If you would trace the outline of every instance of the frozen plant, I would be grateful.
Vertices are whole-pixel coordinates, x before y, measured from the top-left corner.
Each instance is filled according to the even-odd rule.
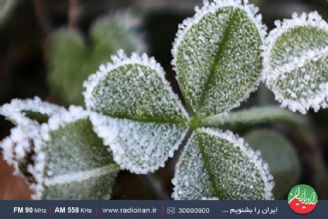
[[[174,190],[172,195],[173,199],[272,199],[274,183],[278,178],[276,173],[286,167],[291,180],[296,180],[299,169],[297,158],[294,151],[281,137],[268,132],[255,133],[245,137],[258,149],[263,142],[258,140],[262,135],[272,140],[268,148],[273,147],[278,141],[280,156],[293,163],[286,166],[273,166],[276,160],[268,158],[272,153],[263,150],[263,159],[259,151],[252,149],[243,139],[230,131],[223,130],[226,125],[241,124],[255,124],[264,122],[279,121],[290,123],[298,123],[298,116],[279,108],[269,107],[230,112],[248,98],[251,92],[256,90],[261,78],[275,94],[278,101],[293,111],[305,113],[311,108],[318,110],[327,106],[327,65],[326,54],[328,42],[327,24],[315,13],[296,15],[291,19],[276,23],[276,27],[266,39],[266,29],[263,24],[257,8],[245,1],[235,0],[217,0],[211,3],[205,2],[203,8],[196,8],[196,14],[191,18],[186,19],[180,26],[172,49],[173,59],[172,64],[177,74],[177,79],[185,105],[173,91],[165,77],[164,69],[154,59],[144,54],[133,53],[130,57],[120,50],[113,56],[111,62],[100,66],[98,71],[85,81],[83,92],[86,110],[72,106],[67,110],[42,103],[39,99],[24,101],[15,100],[10,104],[2,106],[1,113],[16,124],[10,136],[3,141],[2,146],[5,158],[17,168],[17,172],[27,177],[33,186],[36,198],[55,199],[90,199],[109,198],[111,186],[119,169],[126,169],[137,174],[146,174],[164,166],[166,161],[180,147],[184,147],[177,164],[173,180]],[[33,129],[33,134],[23,131]],[[15,109],[12,114],[6,113]]]

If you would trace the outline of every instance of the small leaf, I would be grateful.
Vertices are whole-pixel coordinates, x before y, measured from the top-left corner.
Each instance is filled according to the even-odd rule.
[[[133,17],[128,13],[118,13],[113,15],[103,17],[97,20],[92,26],[90,32],[90,41],[88,47],[81,33],[68,29],[61,29],[53,33],[49,38],[49,62],[48,66],[49,70],[48,81],[53,94],[60,98],[61,102],[72,104],[83,104],[82,87],[83,81],[93,72],[95,72],[100,64],[107,61],[114,52],[118,49],[123,48],[129,51],[143,51],[145,48],[142,38],[135,30],[138,23],[137,18]]]
[[[127,169],[136,173],[144,173],[155,170],[164,164],[168,157],[172,156],[187,131],[186,124],[188,119],[188,115],[178,99],[165,79],[163,70],[159,64],[152,58],[148,58],[145,54],[140,56],[134,53],[130,58],[126,56],[123,51],[119,51],[117,55],[112,58],[113,62],[106,65],[101,66],[99,71],[94,75],[90,76],[89,80],[84,83],[85,90],[84,95],[87,109],[103,114],[104,116],[97,115],[92,118],[93,124],[98,135],[104,139],[104,143],[112,149],[115,161],[120,164],[122,168]]]
[[[48,129],[48,133],[43,135],[46,143],[44,151],[46,157],[44,167],[44,187],[41,198],[45,199],[109,199],[114,180],[119,169],[118,165],[113,161],[111,153],[107,149],[102,143],[101,139],[94,133],[91,123],[88,118],[89,114],[81,109],[73,107],[70,112],[50,118],[48,127],[44,129]],[[38,156],[42,156],[41,152]]]
[[[177,72],[177,79],[189,109],[200,117],[204,117],[226,112],[238,106],[258,85],[262,68],[262,40],[265,34],[265,28],[262,24],[261,20],[261,16],[257,14],[258,9],[252,5],[242,3],[238,0],[216,0],[212,3],[205,2],[201,9],[196,8],[196,13],[193,18],[189,18],[183,21],[179,28],[172,52],[174,57],[173,64]]]
[[[85,70],[83,70],[83,63],[85,63],[88,55],[84,44],[84,40],[80,33],[76,31],[65,29],[64,28],[58,30],[50,35],[48,40],[49,49],[48,78],[48,83],[52,93],[63,102],[66,103],[78,104],[82,102],[82,86],[83,80],[85,80],[92,71],[92,67]]]
[[[289,125],[295,127],[306,124],[306,120],[301,116],[284,109],[274,106],[266,106],[262,107],[254,107],[249,109],[237,111],[225,114],[221,114],[208,117],[201,121],[202,126],[211,127],[215,127],[220,128],[225,127],[231,128],[256,125],[268,123],[281,123]]]
[[[294,14],[292,19],[275,22],[276,28],[271,31],[265,43],[264,66],[265,66],[263,79],[269,88],[275,95],[276,99],[280,102],[283,107],[287,107],[293,111],[298,111],[304,114],[312,107],[316,112],[321,108],[327,107],[328,91],[328,77],[327,73],[328,69],[327,61],[328,53],[328,25],[320,16],[316,11],[309,14],[304,13],[300,15]]]
[[[48,118],[52,115],[62,113],[64,110],[64,108],[47,102],[42,102],[37,96],[33,99],[28,99],[24,100],[14,99],[9,104],[5,104],[0,107],[0,115],[2,115],[13,123],[18,126],[29,126],[32,124],[36,124],[44,122],[47,122]]]
[[[277,199],[285,199],[288,192],[298,182],[300,175],[301,170],[300,166],[300,162],[296,152],[292,145],[284,138],[276,133],[272,131],[268,130],[257,130],[249,132],[245,135],[245,139],[254,150],[259,150],[263,159],[268,163],[270,172],[273,176],[275,184],[273,191],[274,197]]]
[[[200,199],[203,197],[214,197],[221,200],[228,199],[271,199],[272,195],[271,191],[273,186],[272,180],[272,176],[269,174],[267,164],[261,160],[259,154],[254,152],[243,140],[229,132],[223,132],[212,129],[202,128],[196,130],[187,144],[178,162],[176,172],[173,180],[174,188],[173,199]]]
[[[119,168],[117,164],[113,161],[111,153],[107,149],[102,143],[101,139],[94,133],[92,125],[88,118],[89,113],[79,108],[71,107],[69,111],[54,115],[50,118],[48,123],[40,126],[31,126],[29,131],[24,130],[25,126],[18,126],[11,131],[11,136],[2,141],[1,145],[4,151],[4,158],[16,168],[16,172],[25,177],[34,193],[33,199],[106,199],[110,198],[111,188]]]
[[[133,14],[127,11],[123,12],[116,12],[115,14],[104,16],[96,20],[92,26],[90,31],[92,44],[94,46],[91,60],[99,62],[101,60],[107,61],[113,53],[119,49],[123,49],[130,52],[135,51],[141,52],[142,51],[146,51],[147,47],[144,40],[142,35],[139,30],[142,25],[142,21],[139,17],[132,15]],[[96,71],[99,64],[93,69],[92,73]],[[106,57],[106,60],[103,58]]]

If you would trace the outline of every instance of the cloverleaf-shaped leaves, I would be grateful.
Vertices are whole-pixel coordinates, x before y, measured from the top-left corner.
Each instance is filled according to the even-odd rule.
[[[218,130],[201,128],[202,121],[207,117],[226,112],[240,104],[258,84],[262,67],[261,49],[264,30],[256,8],[236,0],[224,0],[205,4],[202,9],[198,9],[194,18],[185,20],[179,30],[173,50],[173,63],[177,72],[177,78],[185,101],[192,117],[190,118],[165,79],[163,70],[155,60],[144,55],[133,54],[130,58],[121,51],[112,58],[112,62],[101,66],[98,72],[90,77],[84,84],[84,95],[87,108],[97,113],[90,117],[97,133],[112,150],[114,159],[121,167],[136,173],[145,173],[158,169],[173,153],[184,138],[188,129],[193,132],[180,159],[174,179],[175,189],[173,197],[179,199],[200,199],[204,198],[225,199],[271,199],[272,178],[267,169],[267,166],[255,152],[239,138],[228,132],[226,133]]]
[[[11,135],[3,140],[0,144],[3,151],[4,159],[15,168],[15,173],[24,177],[29,184],[33,192],[33,199],[109,199],[112,185],[119,169],[118,165],[113,160],[111,154],[102,143],[101,139],[94,133],[92,125],[89,119],[89,113],[79,108],[71,107],[69,111],[55,105],[42,102],[37,98],[30,100],[13,100],[10,104],[6,104],[1,108],[0,113],[18,126],[11,130]]]
[[[282,21],[275,21],[276,28],[271,31],[266,41],[265,45],[264,66],[265,66],[263,79],[267,85],[274,93],[276,98],[284,107],[288,107],[292,111],[298,111],[304,114],[312,107],[316,112],[321,108],[327,107],[328,97],[328,73],[327,75],[328,67],[327,63],[328,51],[328,24],[315,12],[307,14],[304,13],[300,15],[295,14],[292,19],[286,19]]]
[[[100,18],[92,26],[90,32],[90,39],[88,44],[81,33],[71,29],[63,28],[51,34],[48,41],[49,50],[49,62],[48,66],[49,70],[48,80],[52,93],[64,103],[69,104],[83,104],[82,87],[83,81],[93,72],[95,72],[100,64],[108,60],[115,51],[121,48],[131,52],[135,50],[140,51],[145,49],[143,41],[135,30],[138,25],[137,19],[133,17],[128,13],[121,12],[116,14]]]

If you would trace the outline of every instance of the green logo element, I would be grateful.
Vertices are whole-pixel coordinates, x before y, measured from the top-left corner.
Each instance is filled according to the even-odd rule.
[[[300,184],[295,186],[291,189],[291,190],[288,195],[288,202],[290,207],[295,213],[302,214],[307,214],[311,212],[315,209],[316,206],[318,201],[318,197],[316,192],[311,186],[304,184]]]

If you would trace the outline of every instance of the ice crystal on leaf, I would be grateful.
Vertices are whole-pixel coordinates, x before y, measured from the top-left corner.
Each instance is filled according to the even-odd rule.
[[[112,58],[112,62],[101,66],[98,72],[91,76],[84,84],[84,95],[87,109],[97,112],[90,117],[97,133],[111,149],[115,161],[122,167],[136,173],[145,173],[158,169],[172,155],[184,138],[188,129],[194,131],[181,157],[173,180],[174,188],[173,199],[200,199],[207,197],[222,199],[272,199],[272,178],[261,158],[240,139],[230,133],[200,128],[201,122],[205,117],[228,111],[247,98],[250,92],[255,89],[259,81],[262,68],[261,46],[265,31],[255,7],[240,1],[226,0],[206,3],[203,8],[198,9],[194,18],[186,20],[180,27],[173,50],[174,59],[173,63],[177,71],[177,79],[192,116],[191,119],[165,79],[163,70],[155,60],[145,55],[132,54],[129,58],[122,50]]]
[[[69,111],[55,105],[42,102],[37,97],[33,100],[14,100],[9,104],[5,104],[1,109],[1,114],[18,126],[13,128],[9,137],[5,138],[0,144],[3,151],[4,159],[15,168],[15,173],[25,177],[33,192],[33,199],[108,199],[119,167],[113,160],[111,154],[103,144],[101,140],[95,133],[89,118],[89,112],[77,107],[70,107]],[[31,119],[41,117],[47,119],[41,124]],[[32,118],[27,117],[24,112],[33,112]]]
[[[113,160],[111,154],[102,143],[101,139],[97,136],[93,130],[92,125],[89,119],[89,112],[85,111],[81,108],[75,107],[71,107],[68,113],[58,114],[50,118],[49,123],[43,127],[46,131],[43,137],[45,144],[44,151],[47,161],[44,167],[44,190],[41,197],[45,199],[106,199],[110,198],[111,191],[116,175],[119,170],[118,166]]]
[[[117,119],[107,116],[100,116],[99,114],[95,114],[90,117],[92,122],[98,135],[104,139],[104,143],[109,146],[113,152],[114,159],[121,167],[129,170],[135,173],[144,173],[156,171],[160,167],[164,167],[164,162],[170,157],[172,157],[174,152],[178,147],[182,141],[187,131],[187,128],[168,123],[164,124],[160,124],[155,122],[138,122],[126,119]]]
[[[65,108],[46,102],[42,102],[37,96],[33,99],[20,100],[18,99],[12,99],[11,103],[5,104],[0,108],[0,115],[4,116],[5,118],[9,120],[16,125],[21,126],[28,126],[32,124],[36,124],[40,122],[45,121],[51,116],[55,114],[63,112]]]
[[[261,48],[266,28],[262,25],[261,16],[257,14],[258,9],[253,6],[248,4],[244,4],[237,0],[224,0],[211,3],[205,2],[204,6],[200,9],[197,8],[196,13],[193,18],[189,18],[185,20],[180,24],[179,29],[172,51],[174,59],[172,63],[175,67],[177,74],[177,79],[188,106],[192,113],[203,117],[225,112],[239,105],[243,100],[247,99],[251,91],[256,89],[260,78],[260,74],[262,70],[262,52]]]
[[[222,132],[217,130],[205,128],[200,128],[195,131],[184,151],[177,166],[175,179],[173,179],[174,189],[173,198],[178,199],[200,199],[205,196],[208,197],[216,197],[220,199],[272,199],[271,191],[273,186],[272,181],[272,177],[269,173],[267,164],[262,161],[259,155],[252,150],[242,139],[234,135],[230,132]]]
[[[101,66],[99,71],[93,75],[84,83],[85,91],[84,93],[86,105],[88,109],[103,114],[103,116],[94,116],[92,120],[93,124],[98,135],[104,139],[104,143],[110,147],[114,153],[114,160],[124,168],[136,173],[146,173],[157,169],[164,164],[168,157],[172,156],[187,131],[187,125],[188,115],[166,80],[164,76],[164,72],[160,65],[152,58],[150,58],[144,54],[140,55],[134,53],[131,57],[127,57],[123,51],[119,51],[117,55],[112,57],[112,62]],[[112,133],[116,133],[114,138]]]
[[[304,114],[312,107],[316,112],[321,108],[327,107],[328,97],[328,77],[327,73],[328,69],[327,65],[328,49],[328,25],[316,11],[308,14],[304,13],[300,15],[294,14],[292,19],[286,19],[282,21],[275,21],[276,28],[271,31],[265,43],[264,66],[265,66],[263,78],[267,85],[274,93],[276,98],[283,106],[288,108],[293,111],[298,111]]]

